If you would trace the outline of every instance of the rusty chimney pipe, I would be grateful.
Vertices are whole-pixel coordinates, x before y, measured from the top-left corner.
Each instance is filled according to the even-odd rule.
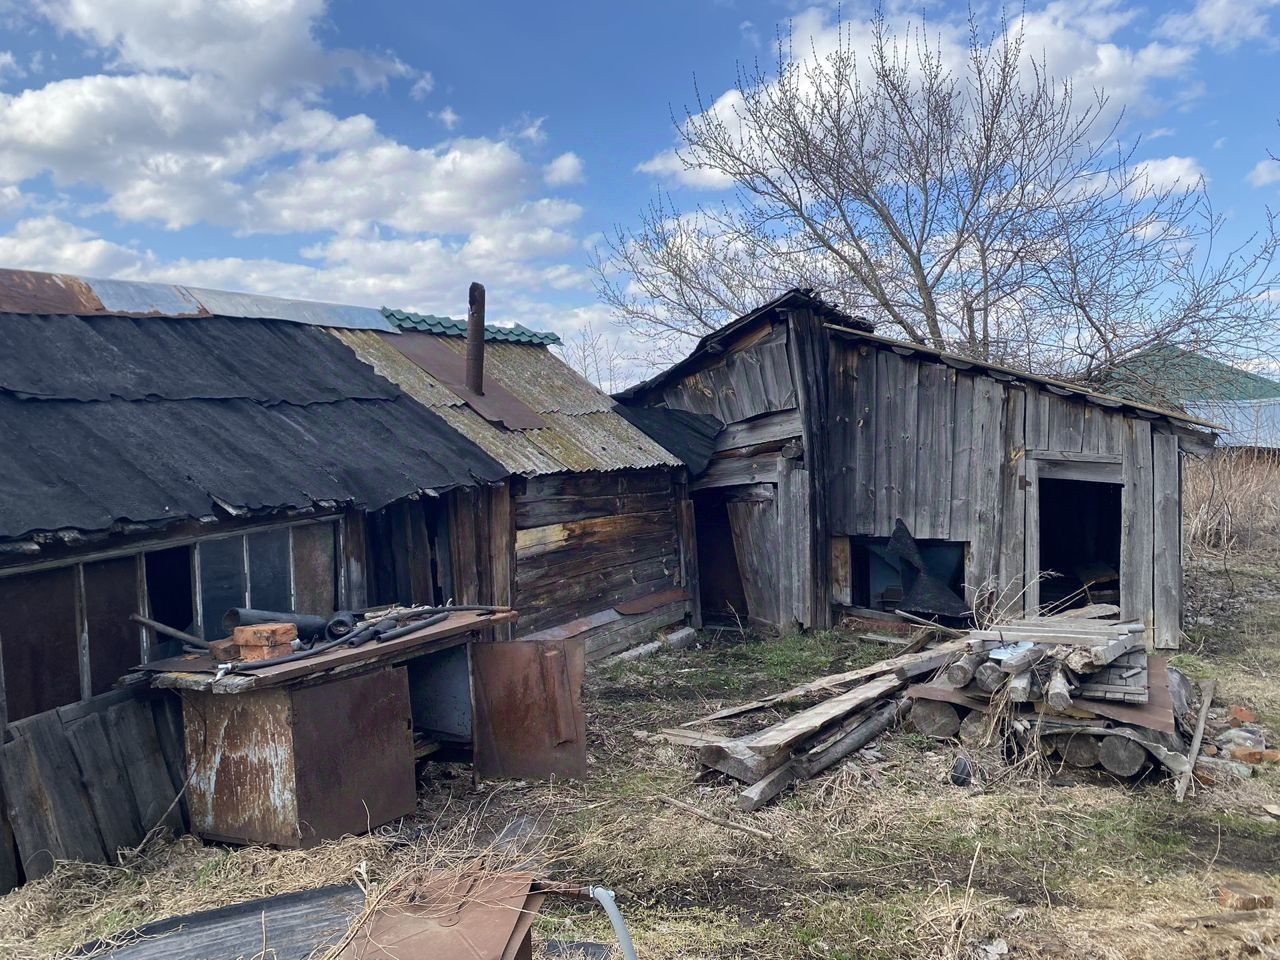
[[[467,386],[475,395],[483,395],[484,361],[485,303],[485,289],[483,285],[473,282],[469,286],[466,361]]]

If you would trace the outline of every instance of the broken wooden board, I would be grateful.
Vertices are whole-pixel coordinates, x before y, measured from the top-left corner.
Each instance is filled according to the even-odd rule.
[[[790,748],[811,734],[861,708],[879,701],[901,688],[905,682],[898,677],[891,675],[872,680],[847,692],[822,702],[762,731],[748,745],[752,752],[762,756],[769,756]]]
[[[777,694],[744,704],[726,708],[701,718],[683,723],[685,727],[726,719],[816,694],[839,692],[854,683],[894,674],[904,680],[944,667],[964,652],[962,639],[946,642],[927,650],[891,658],[857,670],[822,677]]]

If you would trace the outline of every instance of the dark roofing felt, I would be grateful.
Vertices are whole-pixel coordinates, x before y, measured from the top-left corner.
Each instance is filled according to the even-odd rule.
[[[383,308],[383,315],[400,329],[416,331],[446,336],[465,336],[467,331],[467,321],[388,308]],[[535,331],[518,324],[508,327],[485,324],[485,341],[508,342],[533,345],[549,345],[558,344],[562,341],[556,333]]]
[[[108,529],[117,522],[154,523],[235,511],[309,507],[318,502],[351,502],[375,509],[411,494],[500,480],[507,472],[490,456],[376,373],[325,330],[296,323],[216,317],[197,319],[0,315],[0,538],[19,538],[39,531]]]
[[[715,440],[725,425],[712,415],[659,407],[626,406],[619,404],[613,410],[688,466],[691,475],[696,476],[705,471],[715,450]]]

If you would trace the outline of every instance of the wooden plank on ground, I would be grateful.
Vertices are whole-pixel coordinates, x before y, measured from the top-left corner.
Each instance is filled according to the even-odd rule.
[[[765,730],[750,743],[749,749],[756,754],[767,756],[787,749],[827,725],[861,708],[877,702],[902,687],[905,682],[898,677],[893,675],[873,680],[803,711]]]

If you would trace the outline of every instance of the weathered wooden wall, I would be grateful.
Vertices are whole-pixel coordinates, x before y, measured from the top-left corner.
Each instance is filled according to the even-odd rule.
[[[604,473],[558,474],[518,481],[512,504],[515,549],[514,604],[521,614],[515,632],[524,636],[626,603],[676,589],[682,582],[682,563],[673,472],[665,468]],[[686,601],[664,603],[667,624],[683,618],[687,610]],[[616,645],[617,637],[609,637],[608,643],[588,641],[588,654]],[[621,628],[613,621],[599,624],[603,635]]]
[[[1177,646],[1181,595],[1179,438],[1154,421],[1055,394],[1051,388],[994,376],[982,369],[951,366],[876,343],[851,339],[832,341],[829,424],[829,505],[832,535],[887,537],[900,517],[916,537],[967,542],[966,591],[969,602],[994,604],[1014,616],[1035,605],[1038,555],[1039,474],[1050,470],[1057,476],[1087,475],[1124,484],[1122,508],[1122,616],[1155,621],[1157,646]],[[849,552],[840,544],[831,551],[840,563]],[[842,585],[845,572],[837,571],[832,578]]]

